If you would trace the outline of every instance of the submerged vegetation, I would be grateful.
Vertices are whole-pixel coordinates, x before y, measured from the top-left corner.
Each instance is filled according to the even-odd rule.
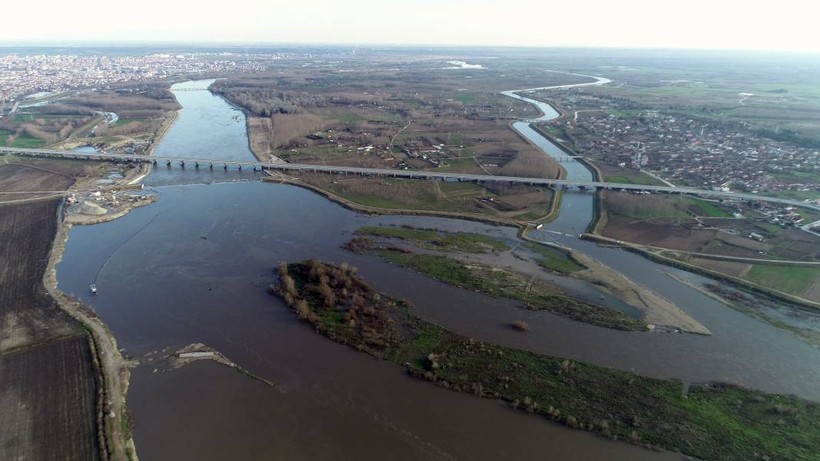
[[[379,294],[358,277],[355,269],[344,264],[336,266],[309,259],[305,262],[279,265],[280,284],[271,287],[303,319],[324,335],[380,358],[404,365],[408,373],[457,391],[508,401],[513,407],[544,416],[573,428],[591,431],[610,438],[678,452],[704,459],[725,460],[774,459],[810,460],[820,451],[820,405],[788,396],[772,395],[723,384],[686,386],[679,381],[647,378],[630,373],[481,342],[458,335],[415,316],[408,304]]]
[[[386,260],[455,286],[481,292],[486,294],[521,301],[529,309],[547,311],[594,325],[622,330],[645,330],[647,323],[618,311],[577,300],[559,293],[538,277],[474,262],[467,262],[441,255],[417,253],[401,248],[381,245],[367,237],[356,237],[345,245],[348,250],[358,253],[374,253]],[[424,236],[415,229],[395,229],[399,232],[416,237]],[[451,240],[470,240],[472,234],[452,234]]]
[[[446,232],[433,229],[421,229],[405,226],[399,227],[367,226],[359,229],[356,233],[360,235],[394,238],[411,241],[415,244],[422,247],[444,251],[480,252],[497,251],[506,251],[511,248],[501,240],[479,234],[462,232]]]
[[[381,244],[371,238],[393,238],[411,242],[414,246],[422,249],[445,252],[454,251],[480,253],[511,250],[507,244],[497,239],[478,234],[406,227],[362,227],[356,232],[357,236],[346,244],[344,248],[357,253],[373,253],[386,260],[417,271],[446,283],[491,295],[521,301],[529,309],[547,311],[598,326],[626,330],[644,330],[648,326],[642,320],[631,317],[619,311],[578,300],[559,293],[537,276],[475,262],[467,262],[439,254],[418,253],[404,248]],[[527,243],[527,247],[537,255],[536,262],[547,270],[563,274],[568,274],[586,269],[567,254],[546,246]]]
[[[570,253],[561,251],[546,245],[529,242],[525,242],[524,246],[538,255],[536,262],[544,269],[566,275],[581,271],[586,269],[586,267],[574,259]]]
[[[645,330],[647,325],[642,320],[631,317],[617,310],[595,305],[560,294],[556,292],[536,277],[533,277],[510,270],[476,263],[467,263],[444,256],[412,253],[390,249],[377,250],[378,255],[387,260],[430,276],[447,283],[491,295],[503,297],[523,302],[530,309],[547,311],[598,326],[623,330]]]

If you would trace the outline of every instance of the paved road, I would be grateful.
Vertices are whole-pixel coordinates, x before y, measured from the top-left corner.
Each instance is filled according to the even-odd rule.
[[[209,168],[212,164],[214,168],[254,168],[268,170],[313,172],[381,176],[414,179],[429,179],[480,182],[500,182],[546,186],[560,188],[605,189],[672,193],[742,200],[754,200],[807,208],[820,211],[820,205],[812,204],[800,201],[734,192],[713,191],[695,188],[613,183],[605,182],[486,175],[428,171],[387,169],[340,166],[301,164],[278,162],[274,163],[254,161],[221,160],[176,156],[149,156],[125,154],[94,153],[18,148],[0,148],[0,154],[11,154],[24,156],[65,158],[83,160],[125,162],[150,162],[163,163],[190,168]]]

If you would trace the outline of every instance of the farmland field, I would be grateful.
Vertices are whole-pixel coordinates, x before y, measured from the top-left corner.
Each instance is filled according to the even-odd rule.
[[[391,210],[405,210],[409,209],[453,213],[467,213],[490,218],[506,220],[540,219],[548,214],[554,194],[550,189],[531,186],[482,186],[472,183],[433,181],[411,181],[396,179],[383,179],[353,176],[341,177],[310,173],[298,173],[297,177],[303,182],[330,192],[354,204]]]
[[[59,200],[51,200],[0,206],[0,260],[4,261],[0,269],[0,351],[20,347],[55,336],[63,336],[76,330],[42,288],[42,278],[55,230]]]
[[[751,280],[766,286],[770,286],[785,292],[793,294],[802,295],[820,275],[820,271],[816,268],[812,267],[788,267],[757,264],[752,267],[747,276]]]
[[[0,165],[0,195],[7,203],[0,202],[0,286],[0,408],[0,459],[19,460],[90,460],[99,459],[100,452],[97,440],[97,390],[96,375],[87,334],[63,312],[45,290],[43,279],[57,227],[61,198],[9,203],[7,197],[26,198],[28,194],[11,194],[39,190],[65,190],[74,183],[74,178],[83,172],[85,167],[77,163],[38,161],[28,165],[9,163]]]
[[[0,414],[4,415],[0,429],[0,459],[9,460],[27,459],[38,460],[99,460],[96,427],[96,385],[90,355],[88,340],[83,333],[71,337],[0,355]]]
[[[266,159],[272,154],[289,161],[421,170],[443,168],[452,171],[536,177],[557,177],[561,167],[509,129],[508,123],[522,116],[533,115],[533,107],[499,94],[504,90],[552,84],[578,82],[579,76],[534,71],[527,65],[500,70],[464,71],[457,74],[440,67],[442,63],[426,62],[409,66],[392,63],[382,72],[363,72],[357,67],[343,73],[323,69],[289,70],[278,73],[229,78],[215,83],[210,89],[246,110],[252,150],[261,158]]]

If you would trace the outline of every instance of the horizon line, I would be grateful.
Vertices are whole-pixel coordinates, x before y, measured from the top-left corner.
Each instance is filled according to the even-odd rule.
[[[116,48],[151,47],[182,47],[187,46],[221,48],[250,47],[315,47],[340,48],[344,47],[371,48],[383,47],[388,48],[455,48],[476,49],[481,48],[547,50],[599,50],[711,52],[777,53],[809,55],[820,55],[820,50],[806,50],[771,48],[727,48],[642,46],[616,45],[540,45],[484,44],[450,44],[444,43],[434,44],[412,43],[322,42],[253,41],[168,40],[123,40],[109,41],[92,39],[54,40],[28,40],[16,41],[0,39],[0,48],[25,47],[40,47],[44,48],[71,47],[78,48],[100,46]]]

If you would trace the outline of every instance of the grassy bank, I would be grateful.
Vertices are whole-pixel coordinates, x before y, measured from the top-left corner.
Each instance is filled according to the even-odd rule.
[[[587,268],[578,262],[569,254],[549,246],[527,241],[524,246],[538,255],[536,262],[544,269],[566,275],[581,271]]]
[[[734,309],[792,333],[802,340],[816,347],[820,347],[820,332],[814,329],[801,327],[788,323],[773,317],[769,313],[779,309],[784,302],[759,293],[755,293],[740,287],[732,287],[717,283],[707,283],[702,287],[683,281],[691,286],[726,304]],[[800,306],[790,305],[789,309],[800,309]]]
[[[798,296],[802,296],[817,278],[820,273],[820,269],[816,267],[792,267],[776,265],[756,264],[748,272],[745,278],[764,286]]]
[[[411,210],[422,212],[467,214],[485,217],[491,220],[511,222],[524,219],[543,219],[550,214],[555,193],[549,188],[525,185],[514,185],[478,184],[471,182],[453,182],[429,180],[411,180],[391,178],[373,178],[365,176],[345,175],[334,175],[304,172],[290,174],[302,183],[339,197],[354,204],[375,209],[400,211]]]
[[[643,256],[655,262],[685,270],[694,273],[732,284],[750,291],[772,297],[783,301],[789,303],[815,310],[820,309],[820,303],[767,287],[742,278],[732,276],[713,270],[698,266],[632,245],[624,245],[623,249]],[[612,244],[611,239],[594,234],[583,234],[582,238],[588,240],[606,244]]]
[[[811,460],[820,452],[820,405],[791,397],[774,395],[721,384],[685,387],[680,381],[646,378],[630,373],[485,343],[458,335],[415,316],[407,304],[382,296],[362,281],[353,269],[344,265],[337,267],[313,260],[301,263],[279,265],[280,284],[273,288],[300,317],[326,336],[376,356],[405,366],[409,373],[449,389],[508,401],[514,407],[547,417],[570,427],[591,431],[612,438],[683,453],[703,459],[722,460],[778,459],[791,460]]]
[[[380,237],[394,238],[411,241],[415,244],[424,247],[444,251],[457,251],[479,253],[493,251],[506,251],[511,248],[501,240],[479,234],[459,232],[455,233],[431,229],[423,229],[407,227],[366,226],[357,230],[356,234]]]
[[[476,263],[468,263],[441,255],[421,254],[390,249],[379,249],[375,252],[384,259],[417,271],[446,283],[491,295],[521,301],[530,309],[547,311],[598,326],[626,330],[644,330],[647,326],[642,320],[631,317],[619,311],[594,305],[559,294],[537,278],[509,270]]]

